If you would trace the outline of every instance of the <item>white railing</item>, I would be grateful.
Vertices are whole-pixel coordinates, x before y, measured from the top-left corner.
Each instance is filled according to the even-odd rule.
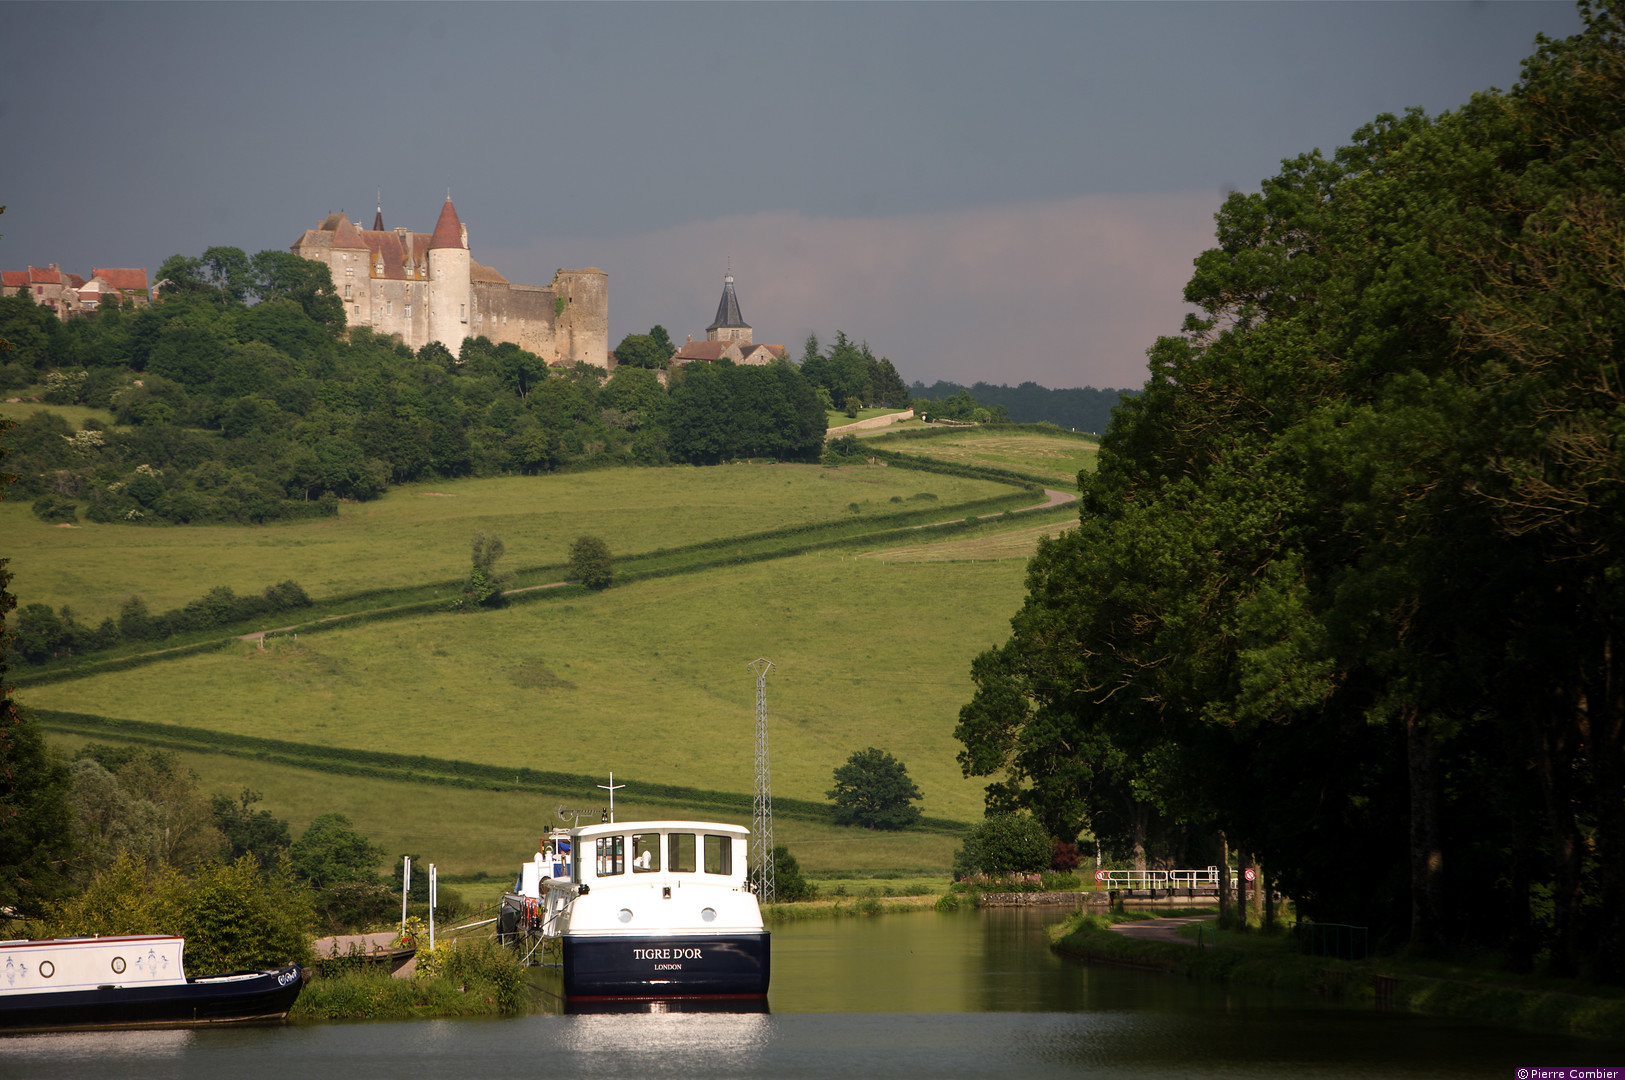
[[[1211,866],[1203,869],[1145,870],[1097,870],[1093,877],[1098,888],[1109,890],[1217,889],[1219,882],[1219,869]],[[1232,888],[1243,878],[1240,872],[1231,869],[1229,873]]]

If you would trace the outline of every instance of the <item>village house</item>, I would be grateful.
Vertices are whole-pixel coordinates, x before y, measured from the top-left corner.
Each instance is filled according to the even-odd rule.
[[[97,310],[104,303],[120,304],[127,300],[144,307],[149,301],[146,269],[140,268],[92,268],[92,276],[88,281],[80,275],[62,271],[57,263],[44,268],[30,266],[23,271],[0,271],[0,296],[27,295],[38,305],[49,308],[63,321]]]

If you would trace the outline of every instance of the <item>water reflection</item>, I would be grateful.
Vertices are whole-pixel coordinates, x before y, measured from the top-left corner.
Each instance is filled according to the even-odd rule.
[[[553,1012],[503,1019],[0,1037],[0,1077],[64,1080],[106,1076],[136,1080],[228,1076],[235,1080],[339,1076],[349,1080],[424,1075],[476,1076],[483,1080],[533,1080],[535,1076],[789,1079],[839,1077],[1133,1077],[1137,1080],[1301,1077],[1352,1080],[1510,1075],[1518,1064],[1615,1065],[1625,1060],[1625,1046],[1377,1012],[1063,960],[1050,952],[1042,928],[1060,912],[1011,910],[949,915],[919,914],[792,924],[775,928],[771,1013],[690,1012],[645,1004],[637,1014],[561,1015]]]

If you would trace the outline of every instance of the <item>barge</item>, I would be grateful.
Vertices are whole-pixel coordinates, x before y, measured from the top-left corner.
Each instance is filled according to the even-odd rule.
[[[499,938],[522,949],[527,957],[554,955],[562,969],[564,997],[573,1002],[661,999],[766,999],[771,967],[770,937],[746,875],[749,831],[741,826],[701,821],[668,820],[598,824],[550,831],[531,860],[522,865],[513,890],[502,897],[497,925]]]

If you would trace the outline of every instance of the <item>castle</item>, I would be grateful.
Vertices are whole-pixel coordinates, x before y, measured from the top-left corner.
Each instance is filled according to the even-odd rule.
[[[431,234],[384,228],[380,202],[372,228],[363,230],[341,213],[330,214],[291,245],[292,253],[327,264],[351,326],[369,326],[378,334],[397,337],[413,350],[435,340],[457,355],[465,338],[483,336],[497,343],[511,342],[557,366],[573,366],[577,361],[608,368],[607,274],[597,268],[559,270],[548,287],[510,283],[502,274],[471,259],[467,232],[448,194]]]

